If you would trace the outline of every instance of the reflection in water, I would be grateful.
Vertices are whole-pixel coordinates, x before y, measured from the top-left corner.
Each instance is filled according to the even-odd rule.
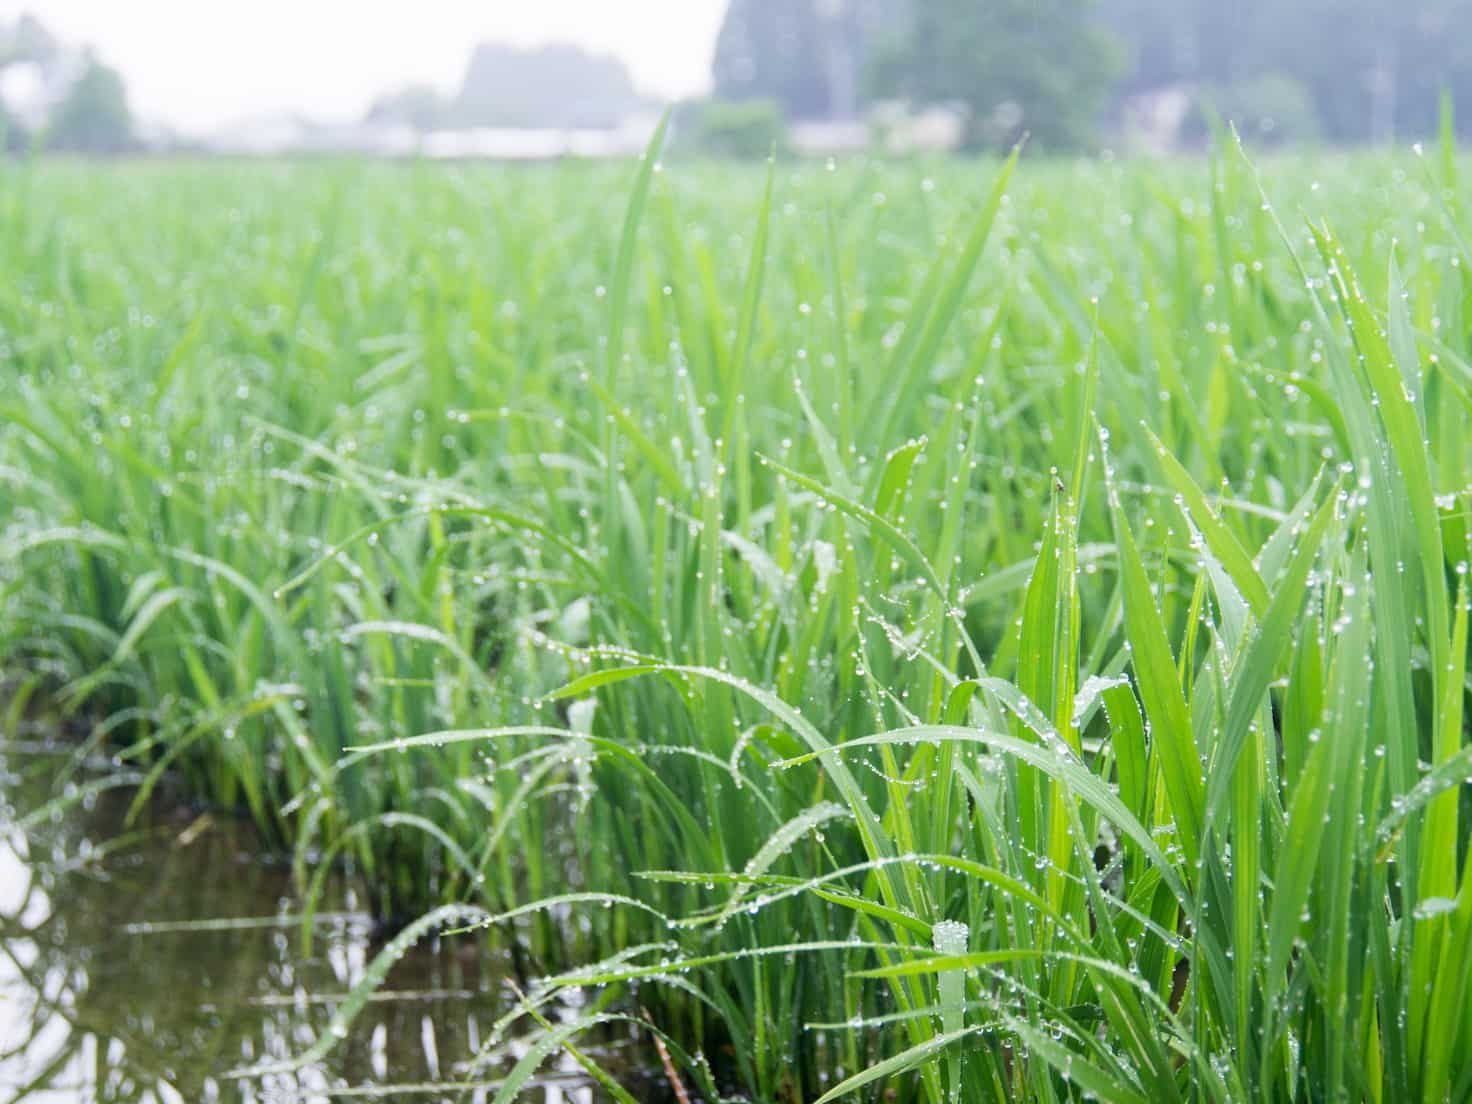
[[[23,831],[17,821],[55,796],[54,782],[71,749],[0,742],[0,796],[8,808],[0,819],[0,1099],[52,1104],[81,1102],[322,1101],[348,1095],[376,1099],[489,1101],[493,1087],[451,1088],[507,1003],[505,977],[497,957],[469,946],[419,949],[401,962],[343,1042],[318,1066],[256,1083],[225,1080],[221,1073],[246,1063],[301,1054],[325,1028],[339,998],[359,979],[374,950],[369,920],[341,884],[322,902],[310,955],[304,950],[288,871],[262,863],[241,827],[157,811],[150,827],[120,836],[129,791],[109,790]],[[570,1072],[555,1071],[538,1088],[547,1104],[590,1104],[600,1097]]]

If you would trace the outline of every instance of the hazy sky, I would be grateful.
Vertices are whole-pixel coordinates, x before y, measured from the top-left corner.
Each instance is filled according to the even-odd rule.
[[[8,19],[29,10],[67,41],[89,44],[124,73],[136,113],[189,129],[208,129],[254,114],[298,110],[322,118],[357,117],[378,93],[412,81],[427,81],[448,90],[458,87],[472,44],[488,38],[528,45],[560,40],[619,55],[627,61],[641,90],[668,98],[702,90],[708,83],[710,57],[727,0],[28,0],[0,0],[0,14]]]

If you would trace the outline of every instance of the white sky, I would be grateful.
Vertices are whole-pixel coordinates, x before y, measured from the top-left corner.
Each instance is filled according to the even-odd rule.
[[[377,94],[411,82],[428,82],[448,91],[458,87],[473,45],[485,39],[530,45],[563,40],[624,58],[640,88],[652,95],[676,98],[708,87],[710,59],[727,0],[0,0],[0,18],[31,11],[65,41],[90,45],[124,74],[135,114],[190,130],[209,130],[250,115],[297,111],[326,120],[357,117]]]

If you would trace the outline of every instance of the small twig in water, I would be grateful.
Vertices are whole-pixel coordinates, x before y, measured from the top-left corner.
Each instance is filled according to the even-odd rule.
[[[652,1034],[655,1046],[679,1104],[691,1104],[691,1100],[679,1077],[670,1055],[662,1039],[656,1032]],[[644,1020],[653,1028],[654,1023],[647,1008],[641,1008]]]

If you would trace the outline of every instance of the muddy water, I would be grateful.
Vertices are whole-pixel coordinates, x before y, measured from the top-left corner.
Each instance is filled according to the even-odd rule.
[[[310,951],[304,945],[289,871],[265,860],[243,826],[157,801],[131,833],[122,826],[131,791],[115,788],[28,825],[24,818],[56,796],[72,747],[24,740],[0,741],[0,1100],[57,1104],[83,1102],[323,1101],[340,1099],[490,1101],[500,1067],[469,1074],[467,1065],[510,1000],[504,959],[459,940],[420,949],[401,962],[345,1040],[324,1061],[293,1074],[257,1080],[231,1079],[226,1072],[263,1059],[295,1057],[310,1047],[376,950],[370,920],[343,882],[333,885],[317,919]],[[591,1104],[602,1097],[572,1070],[554,1068],[524,1099],[547,1104]],[[83,770],[69,778],[83,786],[100,776]]]

